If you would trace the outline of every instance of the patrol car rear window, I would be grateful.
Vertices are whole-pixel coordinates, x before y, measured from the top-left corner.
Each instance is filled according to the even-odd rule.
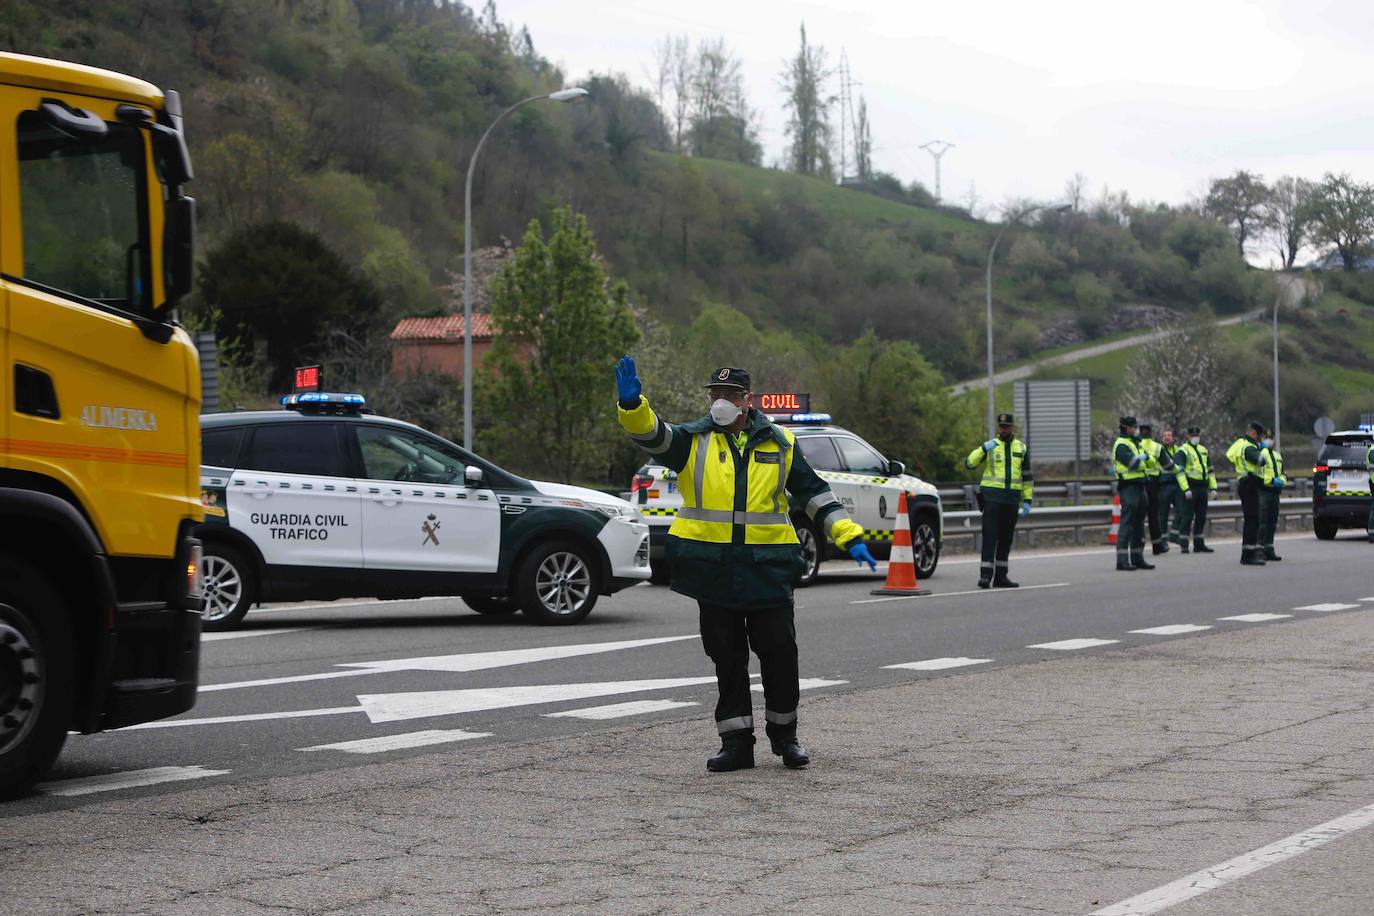
[[[1319,456],[1319,462],[1329,462],[1333,459],[1339,459],[1344,464],[1355,466],[1361,466],[1365,464],[1369,441],[1363,440],[1345,439],[1347,440],[1329,441],[1323,446]]]
[[[797,440],[803,456],[814,470],[835,471],[843,470],[831,436],[804,436]]]
[[[234,468],[240,444],[244,436],[244,428],[231,428],[218,430],[202,431],[202,453],[201,464],[210,466]]]
[[[855,439],[844,437],[839,437],[835,441],[850,472],[863,474],[886,475],[887,471],[886,463],[878,453],[865,444]]]
[[[252,439],[240,467],[250,470],[329,477],[348,477],[344,453],[341,447],[335,424],[311,422],[291,422],[257,427],[253,432]]]

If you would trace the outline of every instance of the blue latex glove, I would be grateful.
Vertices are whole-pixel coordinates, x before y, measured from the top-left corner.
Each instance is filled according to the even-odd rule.
[[[991,452],[997,447],[998,443],[996,439],[991,439],[983,443],[982,447],[985,452]]]
[[[624,355],[615,368],[618,399],[624,403],[638,402],[641,395],[642,387],[633,358],[628,355]]]
[[[1274,482],[1279,488],[1283,488],[1286,484],[1286,478],[1281,475],[1275,477]]]
[[[871,571],[876,571],[877,562],[870,552],[865,543],[860,542],[850,547],[847,553],[862,567],[866,562]]]
[[[1020,512],[1020,516],[1023,518],[1027,517],[1031,513],[1032,505],[1031,500],[1025,500],[1022,504]]]

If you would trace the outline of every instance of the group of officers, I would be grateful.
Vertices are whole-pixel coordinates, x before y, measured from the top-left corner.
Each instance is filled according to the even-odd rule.
[[[1121,511],[1116,547],[1117,571],[1155,570],[1144,554],[1145,534],[1148,527],[1153,555],[1168,553],[1172,543],[1185,553],[1214,553],[1205,541],[1208,503],[1217,496],[1217,480],[1207,448],[1201,442],[1201,428],[1188,426],[1185,442],[1178,442],[1172,429],[1163,429],[1160,440],[1154,440],[1152,424],[1139,424],[1134,416],[1122,416],[1111,454]],[[1016,437],[1014,415],[1007,413],[998,415],[996,436],[973,450],[964,461],[969,470],[984,469],[978,495],[982,516],[982,551],[979,588],[1015,588],[1018,584],[1008,577],[1009,557],[1017,520],[1030,514],[1033,500],[1033,479],[1028,446]],[[1282,559],[1273,548],[1282,490],[1287,485],[1283,457],[1276,447],[1273,432],[1258,422],[1251,422],[1245,433],[1228,448],[1225,456],[1235,469],[1243,515],[1241,564],[1255,566]]]

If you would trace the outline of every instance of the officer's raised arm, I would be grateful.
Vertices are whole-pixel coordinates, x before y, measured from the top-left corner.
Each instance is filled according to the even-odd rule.
[[[636,446],[656,462],[677,472],[682,471],[687,462],[691,447],[691,437],[680,433],[674,425],[663,421],[652,410],[642,392],[642,387],[633,358],[625,354],[616,366],[616,375],[619,422]]]

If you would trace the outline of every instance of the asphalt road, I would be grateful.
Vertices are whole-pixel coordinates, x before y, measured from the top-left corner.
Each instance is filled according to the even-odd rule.
[[[439,729],[483,734],[485,744],[587,732],[615,720],[557,714],[643,700],[687,704],[632,715],[701,719],[703,756],[711,748],[715,681],[696,634],[696,603],[664,588],[644,584],[602,601],[582,625],[564,628],[532,627],[521,618],[477,615],[457,599],[270,607],[251,612],[242,631],[211,635],[203,647],[201,696],[192,712],[151,726],[70,738],[49,783],[169,766],[229,770],[222,778],[237,782],[366,763],[376,754],[307,748]],[[1105,641],[1077,652],[1146,644],[1175,637],[1134,631],[1181,624],[1212,627],[1184,637],[1256,625],[1222,618],[1258,613],[1297,614],[1295,607],[1331,602],[1360,607],[1357,599],[1374,593],[1374,580],[1363,589],[1348,579],[1353,558],[1369,554],[1369,546],[1353,539],[1321,544],[1308,534],[1280,542],[1290,559],[1258,570],[1240,566],[1231,543],[1206,556],[1170,554],[1157,558],[1158,571],[1115,573],[1112,554],[1099,548],[1013,556],[1017,590],[978,591],[976,558],[946,559],[928,584],[931,596],[893,599],[869,594],[884,577],[851,572],[851,564],[831,562],[821,583],[797,593],[797,623],[805,688],[800,722],[805,736],[805,697],[818,692],[852,692],[906,681],[918,672],[888,667],[939,658],[988,660],[939,671],[949,673],[1039,662],[1067,651],[1031,647],[1074,638]],[[77,804],[100,797],[40,795],[0,809],[0,815]],[[387,750],[390,755],[433,752],[435,745]]]
[[[1357,761],[1333,778],[1333,738],[1367,749],[1372,719],[1367,707],[1349,707],[1339,679],[1364,673],[1364,650],[1344,633],[1374,610],[1374,575],[1368,573],[1374,546],[1349,535],[1320,543],[1306,533],[1279,540],[1285,563],[1239,567],[1235,542],[1216,542],[1217,553],[1157,558],[1158,570],[1118,574],[1108,549],[1013,554],[1014,592],[976,590],[977,558],[946,558],[928,585],[933,596],[891,598],[870,595],[881,579],[832,563],[818,585],[797,593],[802,690],[801,735],[813,748],[811,813],[840,840],[806,860],[816,890],[780,878],[785,910],[914,912],[913,900],[1010,910],[1052,889],[1051,912],[1088,912],[1374,801]],[[766,806],[775,768],[763,746],[758,773],[730,782],[703,775],[703,758],[714,750],[712,674],[696,635],[694,603],[659,586],[642,585],[603,601],[581,626],[541,628],[469,611],[457,599],[261,608],[244,629],[203,646],[202,697],[191,713],[149,727],[71,738],[48,783],[30,797],[0,807],[0,912],[187,911],[219,899],[217,910],[246,913],[260,905],[307,909],[447,909],[472,912],[544,904],[551,912],[625,909],[575,886],[566,898],[542,898],[534,880],[486,898],[523,849],[475,849],[500,844],[506,806],[526,843],[552,820],[571,817],[589,837],[686,823],[706,809],[700,792],[739,792],[725,806]],[[374,883],[396,875],[392,859],[359,883],[339,883],[338,864],[248,898],[183,887],[219,870],[195,862],[270,835],[279,845],[302,798],[328,807],[311,809],[311,856],[328,856],[320,831],[337,834],[341,849],[399,810],[462,801],[436,828],[427,810],[404,810],[405,831],[479,832],[483,838],[462,840],[472,871],[449,871],[436,898],[411,898],[411,883],[376,892]],[[1332,730],[1297,738],[1234,765],[1208,791],[1206,810],[1226,813],[1221,835],[1190,827],[1193,808],[1168,819],[1188,842],[1127,834],[1144,801],[1196,787],[1205,762],[1165,747],[1154,763],[1184,770],[1167,786],[1132,787],[1149,738],[1196,732],[1210,755],[1250,745],[1222,734],[1224,724],[1270,736],[1268,722],[1293,712],[1295,726]],[[241,820],[193,843],[175,883],[145,897],[108,875],[98,890],[64,878],[61,864],[37,853],[50,839],[71,864],[169,840],[158,829],[226,818],[207,799],[222,798]],[[1308,893],[1342,891],[1330,900],[1351,901],[1368,885],[1363,865],[1373,835],[1353,833],[1287,867]],[[871,899],[837,887],[882,836],[902,836],[880,873],[892,875],[894,861],[928,863],[948,854],[951,842],[969,876],[928,876]],[[1188,912],[1352,912],[1293,892],[1276,868],[1183,906]],[[540,883],[598,867],[622,869],[615,878],[661,885],[672,872],[710,867],[720,849],[696,850],[686,863],[626,858],[606,865],[595,843],[564,851],[557,870],[539,872]],[[1047,798],[1024,825],[1006,810],[953,839],[937,835],[959,811],[972,818],[996,791],[1012,806]],[[1011,851],[1050,841],[1045,825],[1053,804],[1084,834],[1037,852],[1047,867],[1002,868]],[[781,849],[823,845],[815,829],[778,809],[778,824],[743,821]],[[272,866],[235,854],[243,882],[278,872],[287,853],[274,851]],[[1089,813],[1103,808],[1110,851],[1087,850]],[[684,911],[710,905],[686,896],[634,907],[645,912]],[[1107,774],[1046,787],[1098,754]],[[1313,754],[1311,784],[1297,784],[1292,758]],[[912,723],[930,733],[912,776]],[[140,880],[155,884],[166,853],[143,862]],[[1065,898],[1091,867],[1099,890]],[[720,912],[749,912],[767,903],[742,897]],[[364,896],[335,898],[323,890],[367,886]],[[779,873],[742,876],[732,893]],[[997,848],[974,868],[982,837]],[[36,906],[32,893],[51,887],[51,905]],[[607,791],[617,805],[586,806]]]

